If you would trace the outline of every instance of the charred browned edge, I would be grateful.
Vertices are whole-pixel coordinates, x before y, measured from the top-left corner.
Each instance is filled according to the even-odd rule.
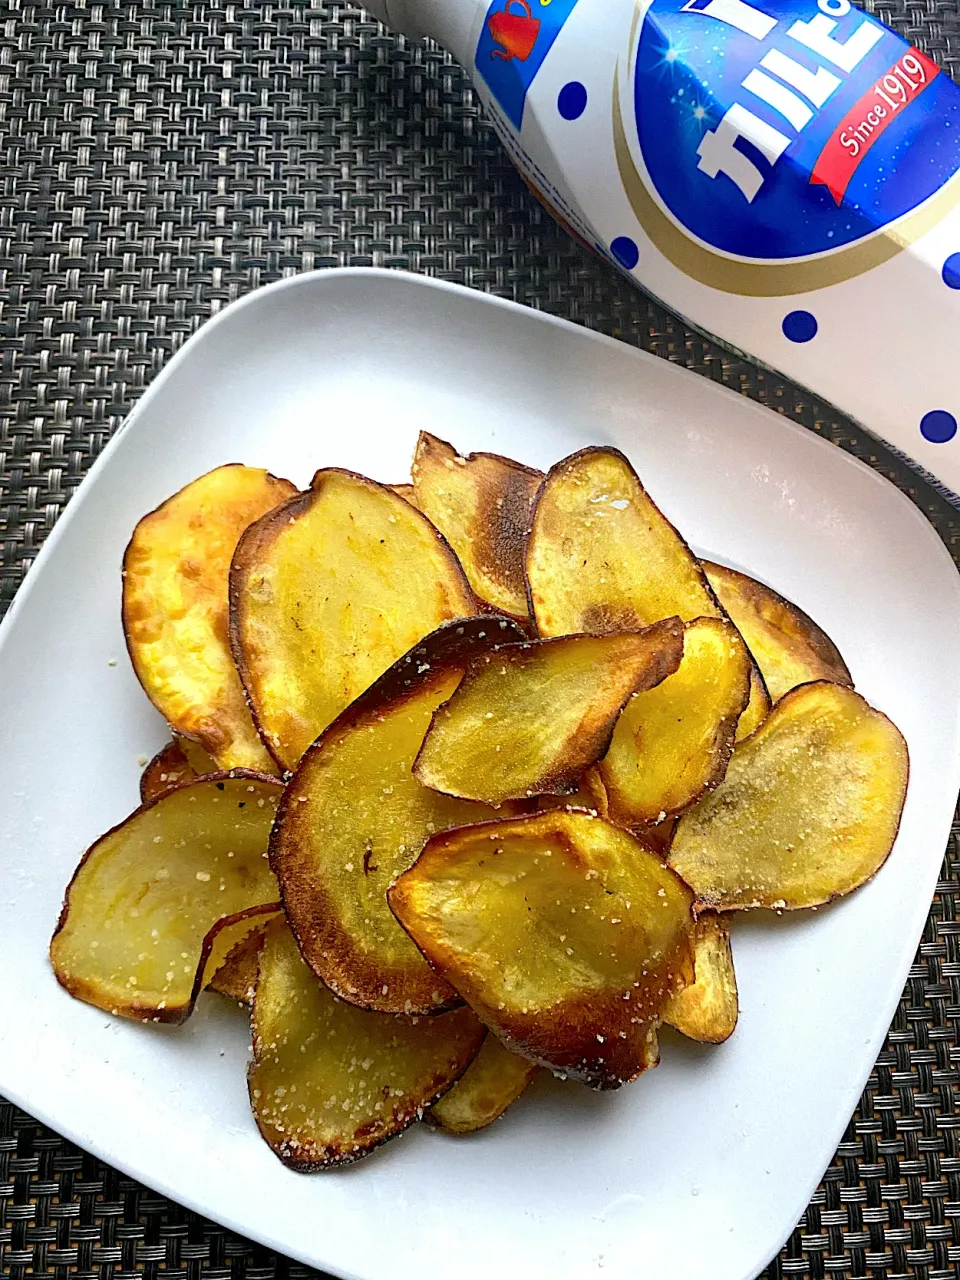
[[[469,659],[488,646],[493,647],[499,636],[522,637],[522,632],[511,619],[481,616],[468,619],[456,619],[446,623],[419,642],[383,674],[329,725],[303,755],[278,808],[269,844],[270,865],[280,885],[281,899],[287,911],[290,896],[286,888],[281,850],[282,832],[290,814],[294,815],[299,811],[300,778],[308,772],[314,757],[330,743],[361,726],[388,704],[401,703],[416,695],[426,684],[445,675],[453,668],[465,667]],[[317,972],[306,952],[304,939],[298,930],[294,912],[288,911],[288,925],[305,962],[314,974],[344,1001],[366,1009],[375,1008],[348,991],[346,982]],[[440,1003],[410,1010],[418,1015],[428,1016],[445,1012],[463,1002],[455,992]],[[318,885],[314,894],[318,905],[326,900]]]
[[[533,790],[535,795],[563,795],[575,793],[580,777],[604,756],[609,748],[619,716],[639,687],[645,691],[654,688],[678,669],[683,655],[684,625],[677,616],[657,622],[648,627],[615,634],[645,636],[652,632],[663,632],[663,646],[659,654],[650,654],[654,678],[648,683],[642,678],[610,716],[609,730],[605,735],[597,734],[590,758],[585,763],[579,760],[573,768],[560,769],[538,781]],[[606,638],[606,634],[574,633],[569,635],[498,645],[490,651],[471,660],[466,669],[463,681],[449,698],[434,712],[422,745],[413,763],[412,772],[420,779],[419,766],[425,744],[441,713],[447,709],[465,684],[481,671],[481,667],[500,654],[510,658],[526,655],[546,647],[584,639],[598,640]],[[506,797],[500,803],[525,801],[531,797],[528,792],[520,796]]]
[[[751,601],[766,600],[774,604],[795,620],[801,633],[806,639],[819,659],[827,666],[841,674],[841,678],[835,678],[830,682],[854,689],[854,683],[848,667],[836,644],[820,625],[798,606],[771,587],[746,574],[716,562],[703,561],[705,569],[718,571],[722,575],[727,575],[738,580],[739,588]]]
[[[678,817],[707,793],[715,789],[725,777],[730,760],[736,745],[736,735],[739,720],[749,703],[752,691],[751,680],[751,669],[748,668],[744,694],[738,711],[718,726],[714,739],[714,746],[711,753],[714,763],[713,771],[694,798],[679,806],[666,810],[664,821]],[[600,775],[606,790],[610,820],[636,834],[636,828],[630,825],[626,816],[622,814],[616,794]],[[731,620],[725,616],[714,620],[731,626],[743,644],[748,658],[752,659],[745,642]],[[684,630],[694,623],[702,620],[696,619],[684,626]]]
[[[196,775],[177,741],[171,740],[155,754],[145,767],[140,780],[139,789],[141,805],[155,798],[179,782],[193,780]],[[172,782],[162,781],[160,775],[164,774],[177,773],[195,776],[179,777]]]
[[[390,487],[348,470],[339,468],[319,469],[313,476],[310,489],[298,494],[251,525],[241,537],[233,555],[229,577],[229,610],[228,631],[231,651],[255,728],[265,748],[283,772],[287,771],[259,718],[251,692],[252,678],[244,657],[243,634],[245,620],[243,584],[251,564],[278,535],[282,528],[311,509],[321,496],[322,477],[333,474],[345,476],[388,496],[390,500],[402,504],[405,511],[414,511],[432,531],[454,574],[458,576],[466,596],[476,604],[476,599],[457,557],[443,536],[419,510]]]
[[[472,452],[466,455],[462,454],[448,441],[432,433],[421,430],[419,434],[418,441],[415,451],[413,467],[416,468],[422,447],[423,441],[433,441],[450,450],[468,464],[477,460],[486,459],[501,463],[511,469],[524,474],[532,478],[543,479],[545,475],[541,470],[531,467],[505,455],[487,451]]]
[[[157,514],[180,497],[183,491],[212,472],[207,472],[183,486],[138,521],[125,549],[122,562],[121,581],[125,583],[130,555],[140,528],[146,520]],[[157,707],[150,689],[144,678],[131,642],[127,608],[126,591],[122,587],[121,600],[121,624],[126,648],[135,674],[148,699]],[[188,733],[180,726],[171,724],[171,728],[179,735],[206,748],[206,744],[195,734]],[[296,494],[296,486],[287,480],[267,472],[266,477],[268,481],[281,485],[289,485],[292,492]],[[246,468],[247,464],[236,462],[218,465],[210,471],[217,471],[232,468]],[[165,717],[165,708],[157,708]]]
[[[499,1023],[467,1000],[474,1012],[511,1051],[540,1066],[561,1071],[591,1088],[604,1090],[617,1088],[633,1079],[645,1069],[628,1076],[617,1074],[607,1064],[591,1063],[587,1052],[599,1049],[595,1031],[570,1052],[574,1061],[558,1062],[557,1057],[544,1055],[542,1041],[539,1049],[521,1024],[513,1024],[511,1018],[498,1013]],[[556,837],[582,866],[581,855],[557,819],[564,814],[590,812],[583,810],[567,809],[545,811],[517,818],[487,821],[438,833],[429,839],[415,862],[387,890],[387,899],[390,910],[431,967],[449,982],[445,966],[431,958],[407,927],[397,909],[397,900],[403,897],[405,878],[411,877],[421,863],[443,862],[443,846],[454,844],[466,833],[496,828],[508,835],[504,828],[556,824]],[[579,1001],[566,1001],[561,1010],[540,1018],[540,1024],[555,1028],[551,1038],[558,1045],[572,1022],[571,1009],[579,1009],[585,1018],[597,1009],[596,995],[592,993]],[[657,860],[662,869],[670,873],[690,898],[691,925],[686,934],[690,981],[695,977],[694,916],[695,895],[679,874],[651,847],[625,828],[617,827],[618,831],[631,835],[643,849]],[[630,1014],[635,1006],[621,999],[611,1002],[611,1012]],[[622,1027],[610,1018],[610,1034],[603,1043],[614,1044]],[[659,1017],[655,1013],[638,1024],[646,1027],[659,1022]],[[684,981],[670,995],[690,984]],[[670,967],[664,963],[665,975],[670,976]],[[593,821],[608,821],[591,815]],[[675,962],[682,965],[682,955]]]
[[[231,780],[246,780],[282,788],[283,784],[276,778],[252,770],[235,769],[210,774],[178,783],[140,805],[130,814],[96,839],[83,854],[68,883],[50,946],[65,926],[69,912],[72,890],[80,873],[101,844],[138,816],[167,799],[175,793],[192,787]],[[134,1001],[123,1007],[117,1006],[118,1014],[141,1021],[182,1022],[190,1015],[199,990],[196,985],[192,997],[186,1005],[164,1010],[146,1010]],[[57,982],[72,995],[82,1000],[88,984],[65,981],[50,957]],[[209,949],[206,944],[214,930],[210,930],[202,948],[197,981],[201,980]],[[231,921],[243,913],[235,913]]]
[[[853,695],[873,713],[887,721],[902,741],[906,758],[906,773],[903,797],[892,837],[886,853],[873,872],[843,892],[831,894],[816,902],[796,907],[788,905],[776,908],[770,903],[755,901],[719,906],[695,895],[693,910],[695,918],[709,910],[721,915],[739,911],[756,910],[774,910],[778,913],[809,910],[830,904],[855,892],[873,880],[888,860],[898,837],[911,777],[911,763],[909,747],[904,736],[892,719],[883,712],[874,707],[859,693],[853,688],[826,680],[817,680],[798,685],[786,693],[774,704],[769,717],[753,734],[738,745],[753,741],[762,729],[766,728],[774,713],[802,690],[821,685],[830,688],[840,688]],[[670,850],[665,855],[669,865]],[[682,880],[682,876],[671,866],[677,876]]]

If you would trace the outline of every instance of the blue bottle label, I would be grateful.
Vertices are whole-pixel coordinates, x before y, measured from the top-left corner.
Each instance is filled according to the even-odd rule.
[[[577,0],[493,0],[482,28],[476,55],[477,70],[507,117],[517,130],[521,129],[527,94],[563,26],[577,4]]]
[[[960,169],[960,92],[926,56],[846,0],[663,0],[652,0],[638,33],[632,94],[644,181],[679,226],[704,246],[746,261],[773,263],[814,258],[860,242],[921,206]]]

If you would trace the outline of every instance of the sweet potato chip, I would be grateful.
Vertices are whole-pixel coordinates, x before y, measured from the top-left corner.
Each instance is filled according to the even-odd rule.
[[[605,789],[595,767],[586,771],[578,780],[576,790],[563,796],[549,795],[541,795],[537,800],[537,810],[543,812],[569,808],[586,810],[605,818],[609,817]]]
[[[746,575],[716,563],[704,562],[704,569],[712,587],[724,608],[740,631],[762,673],[771,697],[776,701],[799,684],[823,680],[853,688],[853,682],[842,656],[830,637],[803,611],[770,588]]]
[[[663,1020],[690,1039],[707,1043],[722,1043],[732,1035],[736,1027],[739,1014],[738,993],[727,920],[714,912],[705,910],[696,921],[695,962],[696,978],[694,983],[669,998],[663,1009]]]
[[[662,857],[664,857],[672,842],[677,822],[677,818],[666,818],[660,822],[634,828],[634,834]],[[607,813],[600,816],[609,816],[609,805]]]
[[[278,888],[266,858],[270,830],[282,788],[275,780],[240,770],[180,785],[144,805],[88,849],[70,883],[50,951],[56,978],[73,996],[110,1012],[141,1021],[182,1022],[188,1017],[204,979],[216,934],[211,932],[221,919],[279,899]]]
[[[452,545],[477,596],[500,612],[523,620],[528,616],[524,556],[533,502],[543,478],[542,473],[495,454],[475,453],[463,458],[450,444],[421,431],[412,468],[417,504]]]
[[[751,660],[745,644],[731,622],[703,617],[685,625],[682,658],[679,668],[656,687],[634,695],[617,722],[609,750],[597,768],[605,787],[611,819],[627,827],[642,827],[680,812],[723,778],[733,748],[737,725],[749,697]]]
[[[750,694],[747,705],[742,714],[737,726],[735,741],[739,742],[752,734],[768,716],[772,708],[772,702],[759,668],[754,661],[751,668],[750,685]]]
[[[426,1120],[437,1127],[454,1134],[469,1134],[487,1127],[499,1118],[520,1097],[539,1070],[537,1066],[506,1049],[494,1035],[487,1035],[477,1056],[460,1079],[425,1115]]]
[[[561,461],[550,470],[537,496],[526,556],[526,570],[531,602],[539,633],[543,637],[637,629],[676,615],[683,620],[723,616],[695,555],[648,495],[625,455],[612,448],[587,448]]]
[[[414,861],[429,834],[497,816],[494,809],[431,791],[413,776],[412,765],[437,707],[453,693],[470,659],[502,639],[520,635],[512,621],[482,618],[450,623],[420,643],[346,710],[304,755],[282,805],[271,843],[271,861],[280,883],[288,920],[309,965],[341,997],[357,1005],[387,1013],[428,1013],[457,1002],[456,993],[429,967],[388,909],[385,891],[394,878]]]
[[[231,558],[245,528],[297,492],[293,485],[260,469],[227,464],[192,482],[140,521],[127,548],[123,566],[123,626],[132,663],[145,692],[176,733],[197,742],[216,759],[219,769],[244,768],[269,771],[272,765],[253,724],[231,653],[228,635],[228,581]]]
[[[145,803],[183,782],[195,780],[198,775],[188,761],[179,741],[173,740],[164,746],[146,765],[140,780],[140,792],[141,802]]]
[[[229,917],[216,926],[216,946],[208,958],[204,974],[204,986],[208,989],[244,1004],[252,1004],[258,973],[259,957],[269,923],[283,914],[279,902],[252,909],[237,916]]]
[[[761,728],[734,751],[723,782],[682,816],[669,852],[669,861],[705,906],[724,911],[754,907],[796,909],[818,905],[852,891],[874,875],[889,855],[896,836],[907,787],[908,755],[904,740],[893,723],[848,688],[824,682],[801,685],[781,699]]]
[[[409,483],[404,483],[387,486],[395,493],[403,498],[413,506],[417,506],[416,496],[414,486]]]
[[[387,892],[394,913],[437,971],[452,984],[507,1047],[532,1061],[601,1089],[618,1087],[646,1069],[655,1053],[654,1027],[666,998],[694,979],[692,897],[686,886],[631,834],[587,812],[560,810],[449,831],[430,838],[415,864]]]
[[[363,1011],[336,998],[313,974],[301,958],[294,939],[281,923],[269,928],[261,955],[253,1012],[254,1059],[248,1075],[251,1104],[261,1134],[283,1163],[300,1172],[315,1172],[355,1161],[409,1126],[464,1073],[482,1045],[485,1030],[470,1010],[464,1007],[434,1018],[398,1017]]]
[[[427,518],[387,487],[347,472],[328,470],[316,474],[312,488],[250,527],[238,546],[231,573],[231,637],[237,664],[264,739],[281,765],[293,769],[308,746],[355,698],[420,639],[447,620],[476,613],[475,601],[455,555]]]
[[[678,670],[683,655],[684,629],[678,618],[638,631],[595,636],[580,635],[503,646],[474,659],[452,696],[437,709],[413,770],[425,785],[452,795],[496,804],[542,794],[570,794],[580,777],[607,749],[621,710],[635,692],[651,689]]]

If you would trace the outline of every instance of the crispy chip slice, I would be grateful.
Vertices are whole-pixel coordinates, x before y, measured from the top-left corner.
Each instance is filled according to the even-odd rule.
[[[267,929],[271,922],[283,914],[280,903],[271,903],[228,918],[216,925],[216,946],[208,958],[204,973],[204,987],[243,1004],[252,1004],[258,973],[259,957]]]
[[[669,998],[663,1009],[663,1020],[687,1037],[700,1042],[719,1044],[728,1039],[736,1028],[739,1014],[738,992],[727,920],[715,912],[705,910],[696,920],[695,964],[696,978],[694,983]]]
[[[269,927],[261,955],[252,1017],[254,1056],[248,1075],[251,1106],[261,1134],[282,1162],[300,1172],[315,1172],[356,1161],[409,1126],[462,1075],[476,1055],[484,1039],[484,1028],[469,1009],[462,1007],[437,1017],[397,1017],[361,1010],[336,998],[306,966],[288,930],[280,922]]]
[[[387,486],[395,493],[406,500],[407,502],[416,507],[417,505],[415,489],[412,483],[402,483]]]
[[[260,469],[237,465],[219,467],[189,484],[140,521],[125,552],[123,568],[123,626],[132,663],[145,692],[176,733],[197,742],[216,759],[218,769],[245,768],[270,772],[272,765],[253,724],[231,653],[228,635],[228,581],[231,558],[242,533],[253,522],[297,492],[295,486]]]
[[[534,498],[544,477],[542,473],[496,454],[476,453],[461,457],[451,445],[426,432],[420,433],[412,469],[417,504],[447,539],[458,556],[476,595],[499,612],[521,619],[528,617],[524,555]]]
[[[849,688],[825,682],[815,682],[797,687],[780,700],[761,728],[734,751],[724,781],[682,816],[669,852],[669,861],[706,906],[723,911],[756,907],[795,909],[819,905],[852,891],[873,876],[888,857],[896,836],[906,792],[909,769],[907,747],[895,725]]]
[[[752,734],[768,716],[772,708],[772,702],[762,675],[754,661],[751,668],[749,700],[738,722],[735,741],[739,742]]]
[[[685,621],[698,617],[723,616],[695,555],[649,497],[625,455],[612,448],[587,448],[557,463],[546,476],[536,502],[526,556],[526,571],[532,608],[541,637],[641,628],[674,615]]]
[[[596,636],[581,635],[502,646],[473,660],[452,696],[437,709],[413,770],[422,783],[444,793],[494,804],[545,794],[570,794],[583,772],[605,753],[623,707],[637,691],[651,689],[678,670],[683,655],[684,629],[679,619],[670,619],[643,630]]]
[[[711,562],[704,562],[704,569],[712,587],[724,608],[739,629],[763,675],[771,697],[777,701],[793,688],[804,683],[823,680],[853,688],[853,679],[839,651],[831,639],[807,614],[770,588],[740,572]]]
[[[664,857],[672,842],[676,827],[677,818],[666,818],[660,822],[635,828],[633,833],[662,857]],[[608,813],[600,816],[609,816],[609,806]]]
[[[733,748],[737,725],[750,693],[751,656],[732,623],[712,618],[699,618],[685,625],[682,658],[679,668],[656,687],[634,695],[617,721],[610,747],[597,768],[606,790],[611,819],[626,827],[643,827],[680,812],[723,778]]]
[[[650,1035],[665,999],[694,979],[692,897],[684,883],[632,834],[582,811],[558,810],[446,832],[432,837],[416,862],[387,892],[393,912],[436,969],[453,985],[508,1048],[537,1063],[601,1089],[614,1088],[636,1077],[650,1062],[654,1050]]]
[[[576,790],[565,795],[540,795],[537,800],[537,810],[542,812],[568,808],[575,809],[583,809],[594,813],[603,818],[609,817],[605,790],[597,769],[593,767],[585,772],[578,781]]]
[[[305,754],[286,794],[271,842],[271,861],[280,883],[288,920],[309,965],[339,996],[359,1006],[388,1013],[429,1013],[459,1002],[455,992],[427,964],[389,911],[385,891],[394,878],[411,864],[432,832],[495,817],[496,810],[429,790],[412,774],[412,766],[436,709],[454,691],[470,659],[503,638],[517,639],[519,629],[506,619],[476,618],[448,624],[420,643],[346,710]]]
[[[250,527],[238,546],[231,573],[231,637],[237,664],[263,737],[281,765],[293,769],[308,746],[355,698],[420,639],[447,620],[476,613],[475,601],[455,555],[427,518],[387,487],[347,472],[326,469],[315,476],[312,489]]]
[[[494,1123],[520,1097],[540,1068],[504,1047],[494,1035],[487,1035],[477,1056],[460,1079],[424,1116],[427,1121],[447,1132],[460,1135],[474,1133]]]
[[[179,740],[173,740],[165,745],[146,765],[140,780],[140,792],[141,802],[145,803],[183,782],[195,780],[198,775],[188,761]]]
[[[182,1022],[189,1016],[202,983],[213,942],[211,932],[221,919],[279,899],[278,888],[266,858],[270,830],[282,789],[277,780],[241,770],[185,783],[149,802],[94,843],[84,856],[69,885],[50,951],[56,978],[75,997],[110,1012],[141,1021]]]

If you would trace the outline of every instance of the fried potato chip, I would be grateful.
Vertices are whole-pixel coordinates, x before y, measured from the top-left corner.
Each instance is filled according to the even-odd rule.
[[[528,617],[524,556],[533,502],[544,474],[496,454],[474,453],[462,458],[451,445],[426,432],[421,431],[412,469],[417,504],[452,545],[477,596],[500,612],[523,620]]]
[[[359,1006],[388,1013],[429,1013],[459,1002],[455,992],[427,964],[387,907],[386,889],[395,877],[412,863],[431,833],[497,816],[494,809],[431,791],[413,776],[412,767],[436,708],[452,694],[471,658],[504,638],[517,639],[519,629],[506,619],[477,618],[448,624],[420,643],[346,710],[304,755],[282,804],[271,843],[271,861],[279,881],[288,920],[309,965],[336,994]]]
[[[609,817],[605,790],[596,768],[594,767],[585,772],[578,781],[576,790],[563,796],[540,795],[537,800],[537,811],[543,812],[569,808],[574,809],[583,809],[594,813],[603,818]]]
[[[228,581],[231,559],[242,533],[253,522],[297,492],[295,486],[260,469],[227,464],[192,482],[140,521],[125,552],[123,567],[123,627],[132,663],[145,692],[176,733],[199,743],[217,762],[218,769],[244,768],[271,771],[271,763],[252,721],[230,649],[228,634]]]
[[[672,842],[677,822],[677,818],[666,818],[660,822],[635,828],[633,833],[662,857],[664,857]],[[607,814],[602,816],[609,816],[609,806]]]
[[[268,927],[272,921],[283,915],[280,903],[271,903],[223,920],[216,926],[217,946],[208,958],[204,973],[204,987],[243,1004],[252,1004],[257,979],[260,953]]]
[[[580,811],[560,810],[449,831],[430,838],[419,858],[387,892],[397,918],[430,961],[509,1048],[532,1061],[601,1089],[614,1088],[636,1077],[656,1056],[655,1024],[666,998],[694,980],[692,895],[683,882],[631,834],[599,818]]]
[[[415,490],[413,485],[409,483],[403,483],[388,486],[394,493],[403,498],[412,505],[416,507],[417,505]]]
[[[752,659],[733,624],[713,618],[700,618],[686,624],[683,640],[683,657],[678,669],[658,686],[633,695],[617,722],[609,748],[597,769],[605,787],[611,819],[630,828],[654,824],[681,811],[723,778],[733,748],[737,725],[749,697]]]
[[[700,1042],[719,1044],[728,1039],[736,1028],[739,1014],[738,991],[729,934],[729,926],[725,918],[712,911],[704,911],[696,920],[695,960],[696,978],[694,983],[669,998],[663,1009],[663,1020],[687,1037]]]
[[[804,612],[769,587],[735,570],[710,562],[704,562],[704,569],[712,587],[724,608],[740,631],[762,673],[771,697],[777,701],[793,688],[804,683],[823,680],[853,688],[853,680],[840,652],[827,634]]]
[[[279,899],[278,887],[266,858],[270,830],[282,789],[276,780],[240,770],[183,784],[140,807],[130,817],[99,839],[85,854],[70,883],[50,951],[56,978],[72,995],[109,1012],[142,1021],[181,1022],[188,1017],[202,984],[215,936],[210,933],[221,919]]]
[[[612,448],[587,448],[561,461],[549,471],[536,501],[526,556],[526,572],[536,624],[542,637],[640,628],[673,616],[688,619],[723,616],[695,555],[648,495],[625,455]]]
[[[797,909],[822,904],[852,891],[873,876],[889,855],[897,833],[908,781],[908,749],[895,725],[851,690],[825,681],[798,686],[779,701],[761,728],[733,752],[724,781],[682,816],[669,852],[669,861],[705,906],[725,911],[755,907]]]
[[[605,753],[624,705],[637,691],[651,689],[678,670],[683,655],[684,629],[678,618],[638,631],[595,636],[580,635],[502,646],[473,660],[452,696],[437,709],[413,769],[420,782],[446,794],[497,804],[541,794],[570,794],[583,772]]]
[[[494,1035],[487,1035],[479,1052],[464,1074],[453,1086],[423,1117],[430,1123],[450,1133],[463,1135],[479,1131],[499,1119],[520,1096],[540,1069],[534,1064],[506,1049]]]
[[[269,930],[262,950],[252,1016],[254,1056],[248,1075],[251,1106],[261,1134],[283,1163],[300,1172],[316,1172],[357,1160],[408,1127],[463,1074],[479,1050],[486,1032],[471,1011],[463,1007],[437,1017],[397,1017],[361,1010],[336,998],[306,966],[289,931],[275,923]]]
[[[751,667],[750,686],[750,694],[747,705],[740,718],[737,727],[735,741],[739,742],[752,734],[768,716],[772,708],[772,702],[762,675],[754,660]]]
[[[423,637],[447,620],[474,614],[477,606],[455,555],[427,518],[387,487],[344,471],[318,471],[312,488],[250,527],[238,546],[231,573],[231,637],[237,665],[265,741],[281,766],[293,769],[310,743],[369,685]]]
[[[188,761],[179,741],[173,740],[164,746],[146,765],[140,780],[140,792],[141,802],[145,803],[183,782],[195,780],[198,775]]]

